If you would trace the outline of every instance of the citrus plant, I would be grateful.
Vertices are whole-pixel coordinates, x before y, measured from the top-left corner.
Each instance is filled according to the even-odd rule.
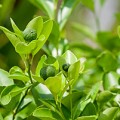
[[[84,44],[69,44],[65,35],[64,30],[65,25],[70,15],[77,4],[81,3],[95,13],[94,8],[94,0],[59,0],[29,0],[33,5],[42,10],[46,17],[42,16],[35,16],[26,26],[23,31],[19,28],[12,19],[10,19],[13,31],[11,31],[5,27],[0,26],[1,31],[5,34],[13,46],[15,51],[19,54],[24,64],[24,69],[18,66],[14,66],[10,68],[9,72],[2,69],[0,69],[0,120],[120,120],[120,76],[119,72],[120,62],[119,63],[120,56],[118,51],[120,50],[118,44],[120,33],[120,27],[118,27],[117,35],[112,37],[111,33],[99,32],[95,35],[89,28],[83,25],[76,23],[72,23],[72,28],[76,30],[94,41],[100,47],[95,49],[91,47]],[[36,66],[32,67],[36,55],[38,55],[39,59]],[[102,5],[104,4],[105,0],[100,0]],[[78,54],[81,52],[87,56],[83,56]],[[42,50],[44,51],[42,55],[38,52]],[[113,43],[112,39],[117,40]]]

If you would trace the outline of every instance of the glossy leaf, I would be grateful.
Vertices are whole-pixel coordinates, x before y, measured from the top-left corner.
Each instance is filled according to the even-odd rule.
[[[90,91],[87,95],[86,98],[88,98],[86,99],[91,98],[91,100],[93,103],[99,91],[101,85],[101,81],[99,82],[98,82],[94,85],[92,87]]]
[[[85,116],[79,117],[75,120],[96,120],[97,118],[98,117],[94,115],[92,116]]]
[[[89,104],[91,101],[91,99],[87,99],[84,97],[74,106],[73,111],[73,115],[74,119],[80,116],[80,115],[85,108],[87,104]]]
[[[33,112],[33,116],[34,116],[43,120],[49,120],[47,119],[52,120],[57,120],[55,117],[57,116],[55,112],[53,112],[47,108],[38,108]]]
[[[22,42],[18,43],[15,47],[16,52],[18,52],[20,54],[28,54],[32,53],[32,51],[36,48],[37,44],[36,46],[36,41],[35,40],[29,43],[29,44]]]
[[[76,62],[69,67],[68,72],[68,76],[69,80],[75,79],[73,80],[75,80],[79,77],[80,65],[80,61],[78,61]]]
[[[15,84],[14,83],[12,79],[10,78],[9,77],[9,73],[8,72],[1,69],[0,70],[0,86],[7,86]]]
[[[97,100],[100,104],[103,104],[109,101],[115,97],[115,94],[111,93],[113,92],[108,91],[104,91],[102,92],[98,95]]]
[[[33,52],[33,56],[40,50],[45,43],[49,36],[52,30],[53,25],[53,21],[51,20],[47,20],[49,21],[44,22],[43,27],[41,34],[41,35],[36,43],[37,47],[36,45],[36,48]]]
[[[21,36],[20,39],[23,43],[24,41],[25,40],[21,37],[23,36],[22,32],[16,25],[12,19],[11,17],[10,21],[11,19],[11,24],[13,29],[16,34],[16,35]]]
[[[0,28],[6,35],[14,47],[20,42],[21,42],[19,38],[17,38],[15,34],[4,27],[0,26]]]
[[[117,113],[119,109],[116,107],[110,107],[112,108],[108,108],[101,113],[101,114],[98,118],[98,120],[113,120]]]
[[[11,68],[9,72],[10,76],[9,74],[9,78],[10,78],[23,81],[25,82],[29,81],[29,77],[25,75],[21,69],[22,68],[17,67],[19,66],[15,66]]]
[[[58,93],[62,91],[65,85],[65,79],[62,73],[60,73],[54,77],[50,77],[45,80],[45,84],[52,93],[53,95],[57,95]]]
[[[105,90],[107,90],[114,86],[117,86],[118,85],[119,77],[119,76],[116,72],[112,71],[111,72],[105,73],[103,77],[103,86]]]
[[[63,96],[62,103],[62,104],[68,108],[69,110],[70,108],[70,96],[72,99],[72,103],[74,107],[75,103],[77,103],[77,101],[79,101],[84,95],[84,93],[82,92],[73,92],[72,95],[68,95],[64,97]]]
[[[37,32],[37,37],[38,39],[43,28],[43,20],[41,16],[39,16],[34,18],[27,24],[26,29],[28,28],[35,29]]]
[[[43,66],[44,61],[47,59],[46,55],[43,55],[39,61],[37,65],[35,75],[40,76],[40,70]]]
[[[116,70],[117,68],[117,61],[115,57],[111,52],[107,51],[106,51],[102,53],[97,57],[97,64],[101,67],[102,67],[105,72],[112,71],[112,70]]]
[[[20,88],[14,85],[10,86],[9,86],[3,89],[3,91],[1,93],[0,97],[0,101],[3,105],[7,105],[11,100],[12,98],[21,93],[29,87]]]
[[[70,51],[68,49],[62,56],[58,57],[59,64],[60,66],[61,71],[62,69],[62,65],[66,63],[72,64],[76,62],[77,60],[76,56]]]

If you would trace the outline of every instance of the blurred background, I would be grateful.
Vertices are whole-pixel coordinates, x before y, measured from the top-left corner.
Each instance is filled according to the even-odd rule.
[[[119,39],[117,33],[117,28],[120,23],[120,0],[86,0],[86,3],[84,0],[80,0],[82,1],[75,5],[74,6],[72,10],[72,11],[67,19],[67,21],[64,27],[61,31],[61,36],[66,40],[69,47],[68,48],[72,50],[78,57],[85,57],[89,59],[90,59],[89,63],[93,63],[93,59],[106,49],[113,52],[114,53],[119,50],[120,44]],[[23,31],[28,22],[35,16],[40,15],[45,17],[49,17],[48,16],[44,10],[43,6],[42,6],[38,4],[40,0],[0,0],[0,25],[12,30],[10,22],[10,18],[12,18],[15,22],[18,27]],[[5,35],[1,30],[0,33],[0,68],[7,70],[9,70],[12,66],[16,66],[17,65],[24,68],[24,67],[19,55],[15,52],[14,48],[9,41]],[[45,0],[50,3],[53,0]],[[40,55],[37,55],[36,60],[38,56],[40,59]],[[61,0],[57,1],[60,3]],[[40,54],[42,53],[37,53]]]

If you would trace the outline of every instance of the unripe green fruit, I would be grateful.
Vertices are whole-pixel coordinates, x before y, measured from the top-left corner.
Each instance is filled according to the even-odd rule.
[[[56,70],[57,69],[53,66],[46,66],[42,68],[41,68],[40,72],[40,76],[45,80],[49,77],[51,77],[55,76]]]
[[[66,72],[68,72],[68,70],[70,66],[70,64],[68,63],[66,63],[62,65],[62,69]]]
[[[37,37],[37,33],[35,29],[32,29],[28,28],[23,31],[23,36],[25,40],[29,42],[36,39]]]

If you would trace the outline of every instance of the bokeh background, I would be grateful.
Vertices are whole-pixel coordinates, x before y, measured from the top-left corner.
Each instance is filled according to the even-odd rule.
[[[117,33],[117,28],[120,23],[120,0],[88,0],[91,2],[83,4],[82,2],[81,2],[75,6],[65,26],[63,31],[64,31],[63,36],[67,39],[70,46],[70,49],[79,57],[84,57],[88,58],[92,56],[96,57],[98,54],[107,49],[111,50],[109,51],[114,51],[119,50],[120,45],[119,39]],[[43,11],[43,10],[39,8],[31,2],[33,0],[0,0],[0,25],[12,30],[12,28],[10,22],[10,18],[12,18],[20,29],[23,31],[26,25],[33,17],[38,15],[47,16]],[[8,39],[2,31],[0,31],[0,68],[4,69],[5,70],[9,70],[12,66],[16,66],[17,65],[24,68],[23,64],[19,56],[15,51]],[[112,42],[108,42],[110,38],[111,40],[112,38]],[[99,34],[103,34],[100,37],[99,38]],[[97,42],[96,39],[96,35],[97,37]],[[39,55],[36,56],[39,57]],[[88,33],[86,32],[89,31]]]

